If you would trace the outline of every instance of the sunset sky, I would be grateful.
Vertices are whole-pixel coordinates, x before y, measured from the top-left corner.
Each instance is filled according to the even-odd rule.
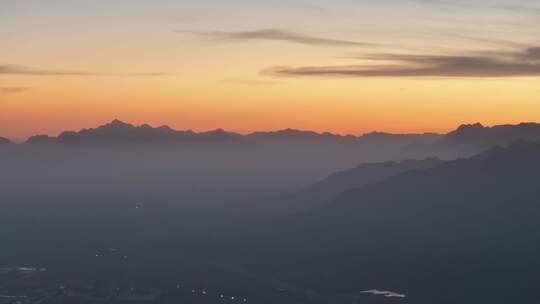
[[[0,1],[0,136],[20,140],[37,133],[54,135],[63,130],[72,130],[99,125],[116,118],[137,124],[168,125],[177,129],[209,130],[219,128],[241,132],[290,128],[358,134],[375,130],[393,132],[449,131],[462,123],[480,122],[488,125],[540,120],[540,1],[511,0],[378,0],[299,0],[277,1],[247,0],[212,1],[160,0],[27,0],[23,1]]]

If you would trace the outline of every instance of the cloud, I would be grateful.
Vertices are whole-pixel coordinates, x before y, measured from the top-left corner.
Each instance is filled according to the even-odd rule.
[[[0,87],[0,94],[13,94],[25,92],[31,90],[31,88],[27,87]]]
[[[521,14],[525,13],[526,14],[533,14],[535,15],[540,14],[540,7],[536,6],[528,5],[495,5],[491,7],[498,10],[502,10],[514,12]]]
[[[372,44],[347,40],[327,38],[306,35],[294,32],[276,29],[258,29],[260,30],[244,31],[174,31],[180,33],[188,33],[213,40],[222,41],[281,41],[307,45],[322,46],[347,47],[356,47],[372,45]]]
[[[524,52],[520,54],[516,54],[518,55],[518,59],[531,61],[540,62],[540,47],[534,47],[528,49]]]
[[[470,1],[442,0],[412,0],[412,2],[416,2],[421,4],[439,8],[444,9],[464,9],[487,10],[485,9],[508,11],[514,12],[522,14],[522,13],[535,14],[540,13],[540,7],[531,3],[525,4],[519,3],[505,4],[497,3],[497,1]]]
[[[225,79],[221,81],[223,83],[235,85],[254,86],[271,86],[283,84],[282,82],[276,81],[269,81],[255,80],[235,79]]]
[[[491,38],[487,38],[483,37],[475,36],[459,33],[449,33],[444,35],[447,36],[469,41],[478,42],[478,43],[492,45],[502,47],[507,47],[519,49],[528,47],[523,43],[503,39]]]
[[[18,65],[5,64],[0,66],[0,75],[19,75],[42,76],[163,76],[168,75],[165,73],[106,73],[83,71],[62,70],[46,69],[36,69]]]
[[[494,53],[488,53],[476,55],[425,55],[377,54],[358,57],[356,59],[368,60],[376,63],[369,65],[308,66],[302,67],[293,67],[281,66],[273,67],[263,70],[261,74],[285,77],[306,77],[310,76],[329,77],[480,77],[507,77],[530,76],[540,76],[540,48],[533,47],[520,52]]]
[[[378,295],[383,296],[387,298],[406,298],[406,295],[393,292],[389,291],[383,291],[375,289],[370,290],[362,291],[360,292],[374,295]]]

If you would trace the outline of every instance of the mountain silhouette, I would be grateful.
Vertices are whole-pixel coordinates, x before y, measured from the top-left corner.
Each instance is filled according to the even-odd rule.
[[[456,130],[449,133],[436,143],[437,148],[443,150],[447,149],[463,151],[467,154],[474,154],[496,146],[506,146],[518,140],[540,141],[540,124],[534,123],[523,123],[515,125],[499,125],[491,127],[486,127],[479,123],[475,124],[466,124],[462,125]]]
[[[240,135],[219,130],[201,133],[196,133],[192,131],[176,131],[167,126],[163,126],[154,128],[146,124],[139,126],[135,126],[116,119],[109,123],[92,129],[84,129],[78,132],[68,131],[62,133],[56,138],[39,136],[30,138],[27,143],[48,143],[52,142],[59,143],[96,144],[154,143],[200,142],[226,142],[238,140],[241,136]]]
[[[44,135],[31,136],[26,142],[31,144],[58,143],[99,144],[107,144],[146,143],[150,144],[165,143],[173,144],[178,143],[279,143],[289,144],[293,143],[352,144],[374,144],[405,145],[419,142],[425,144],[431,144],[442,136],[434,133],[416,134],[391,134],[374,132],[357,137],[352,135],[340,135],[329,133],[320,133],[292,129],[288,129],[272,132],[256,132],[245,135],[220,129],[207,132],[181,131],[174,130],[167,126],[163,126],[154,128],[146,124],[136,126],[116,119],[109,123],[96,128],[84,129],[77,132],[73,131],[62,132],[57,138]]]
[[[301,278],[310,277],[310,285],[336,293],[350,293],[376,288],[405,293],[410,303],[535,303],[538,298],[536,289],[540,267],[537,257],[540,250],[540,227],[537,222],[540,217],[540,143],[521,141],[504,148],[495,148],[470,158],[450,161],[422,170],[411,170],[370,185],[346,191],[323,207],[275,224],[273,230],[260,233],[258,237],[266,241],[267,254],[275,257],[274,263],[268,266],[288,280],[302,282]],[[257,251],[259,244],[253,244],[251,249]]]
[[[371,132],[363,135],[358,138],[361,142],[373,144],[383,144],[388,143],[406,145],[422,143],[429,144],[441,139],[444,136],[439,134],[434,133],[408,134],[395,134],[383,132]]]
[[[384,180],[395,175],[412,170],[421,170],[433,167],[444,162],[436,158],[430,158],[423,160],[408,160],[397,162],[392,161],[388,162],[362,164],[354,168],[334,173],[312,186],[310,189],[318,193],[326,192],[329,195],[334,196],[346,190],[353,188],[357,188]]]
[[[0,137],[0,145],[5,144],[11,144],[11,141],[6,138]]]
[[[464,156],[471,156],[496,146],[506,146],[518,140],[525,140],[536,141],[540,140],[540,124],[534,123],[523,123],[515,125],[501,125],[486,127],[478,123],[467,125],[462,125],[455,130],[444,135],[433,133],[409,134],[395,134],[380,132],[371,132],[359,136],[349,135],[340,135],[327,132],[321,133],[291,129],[263,132],[256,132],[245,135],[220,129],[206,132],[182,131],[175,130],[167,126],[152,127],[147,124],[136,126],[116,119],[107,124],[94,128],[63,132],[57,137],[43,135],[31,136],[26,143],[37,144],[52,144],[61,143],[84,144],[165,144],[200,143],[258,143],[291,145],[292,144],[307,144],[344,145],[375,146],[379,148],[398,148],[408,155],[417,158],[425,158],[431,156],[438,156],[448,159]]]
[[[337,172],[332,174],[318,182],[300,191],[288,196],[279,198],[280,204],[286,207],[288,211],[296,212],[315,208],[323,204],[328,202],[346,190],[354,188],[358,188],[379,182],[399,174],[412,170],[422,170],[436,166],[444,162],[437,158],[429,158],[422,160],[406,160],[397,162],[393,161],[374,163],[368,163],[362,164],[354,168]]]
[[[57,139],[53,137],[46,135],[35,135],[27,139],[26,143],[31,144],[52,144],[57,143]]]
[[[293,129],[286,129],[273,132],[256,132],[246,135],[246,138],[259,142],[292,142],[329,141],[339,141],[352,143],[358,139],[355,136],[349,135],[342,136],[326,132],[321,134],[311,131],[305,131]]]

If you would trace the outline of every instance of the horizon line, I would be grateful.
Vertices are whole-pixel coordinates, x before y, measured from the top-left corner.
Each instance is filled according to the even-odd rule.
[[[349,137],[360,138],[372,134],[403,135],[437,135],[444,136],[464,126],[470,126],[479,125],[485,128],[490,128],[504,126],[514,126],[530,124],[540,124],[540,122],[524,121],[517,123],[491,124],[493,125],[484,124],[480,122],[468,123],[461,123],[456,127],[447,132],[435,132],[431,131],[417,132],[405,132],[401,133],[397,132],[391,132],[375,130],[367,132],[360,133],[357,135],[349,133],[343,133],[327,131],[315,131],[307,129],[303,129],[290,127],[276,129],[264,130],[241,131],[235,130],[230,130],[222,128],[209,129],[205,130],[181,129],[175,129],[165,124],[157,126],[148,123],[136,124],[124,121],[117,118],[114,118],[108,122],[99,124],[95,127],[81,128],[78,130],[63,130],[54,135],[43,133],[37,133],[23,138],[11,138],[3,136],[0,132],[0,138],[4,138],[15,144],[25,144],[30,138],[38,136],[46,136],[50,138],[57,139],[62,134],[66,132],[72,132],[79,133],[85,130],[94,130],[98,128],[116,123],[120,123],[131,126],[135,128],[139,128],[147,126],[153,129],[163,128],[167,128],[175,132],[193,132],[195,135],[216,132],[221,132],[245,136],[253,135],[259,133],[277,133],[287,131],[292,131],[306,133],[313,133],[317,135],[329,135],[343,137]]]

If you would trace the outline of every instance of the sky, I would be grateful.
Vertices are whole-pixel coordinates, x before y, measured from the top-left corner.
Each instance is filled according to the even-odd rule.
[[[255,131],[291,128],[347,134],[360,134],[374,130],[399,133],[422,132],[448,132],[463,123],[481,122],[486,125],[540,121],[540,1],[472,0],[467,1],[433,0],[297,0],[281,1],[245,0],[213,1],[155,0],[0,0],[0,136],[20,141],[33,134],[55,135],[62,131],[93,127],[117,118],[135,124],[168,125],[176,129],[209,130],[220,128],[245,133]]]

